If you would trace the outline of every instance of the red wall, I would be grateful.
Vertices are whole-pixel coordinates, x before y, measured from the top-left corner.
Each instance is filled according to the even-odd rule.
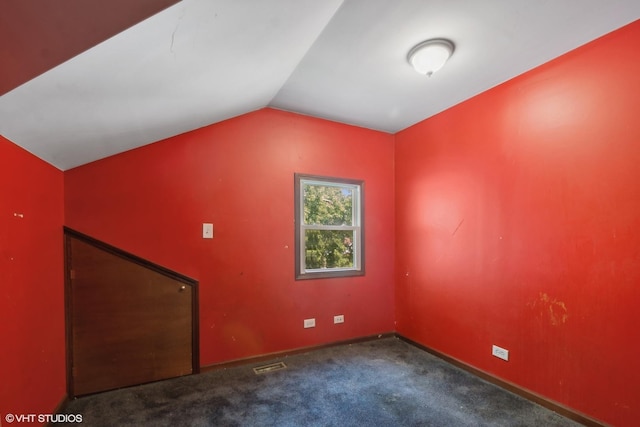
[[[0,285],[2,289],[0,300],[1,349],[0,354],[0,419],[2,423],[6,414],[30,414],[51,413],[65,396],[65,351],[62,223],[63,225],[63,176],[61,172],[0,136]]]
[[[613,425],[636,425],[640,415],[640,346],[636,324],[640,321],[640,100],[640,20],[402,132],[396,135],[396,314],[399,333],[485,371]],[[508,363],[491,356],[492,343],[510,350]]]
[[[200,284],[200,330],[201,364],[205,365],[262,354],[338,341],[394,330],[393,258],[394,254],[394,148],[392,135],[270,109],[264,109],[65,172],[65,225],[199,280]],[[294,172],[365,179],[366,277],[294,281],[294,247],[293,196]],[[202,239],[202,222],[214,223],[215,239]],[[303,329],[303,318],[316,318],[316,329]],[[335,314],[345,314],[345,324],[332,325]]]

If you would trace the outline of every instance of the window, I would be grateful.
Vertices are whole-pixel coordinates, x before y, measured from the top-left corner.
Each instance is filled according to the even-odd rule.
[[[358,180],[334,178],[295,174],[295,209],[296,279],[305,279],[364,275],[364,240],[362,207],[363,193],[363,182]]]

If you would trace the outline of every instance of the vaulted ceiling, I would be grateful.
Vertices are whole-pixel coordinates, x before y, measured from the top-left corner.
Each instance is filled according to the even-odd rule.
[[[392,133],[403,129],[592,40],[640,18],[639,0],[571,0],[549,1],[513,0],[118,0],[1,0],[0,29],[0,134],[48,162],[63,170],[268,106]],[[415,44],[430,38],[448,38],[457,45],[453,56],[443,69],[429,78],[418,74],[407,64],[407,53]]]

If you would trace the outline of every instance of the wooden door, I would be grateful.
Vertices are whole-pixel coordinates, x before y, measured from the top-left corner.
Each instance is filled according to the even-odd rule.
[[[197,318],[197,282],[167,270],[67,229],[65,235],[67,276],[66,287],[69,395],[77,396],[194,373],[198,371]]]

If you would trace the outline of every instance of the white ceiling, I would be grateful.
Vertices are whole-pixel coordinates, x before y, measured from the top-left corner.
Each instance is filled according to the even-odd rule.
[[[393,0],[184,0],[37,77],[0,97],[0,134],[58,168],[64,170],[267,106],[393,133],[403,129],[600,36],[640,18],[639,0]],[[406,62],[407,52],[416,44],[428,38],[450,38],[456,45],[455,54],[443,69],[430,78],[415,73]]]

